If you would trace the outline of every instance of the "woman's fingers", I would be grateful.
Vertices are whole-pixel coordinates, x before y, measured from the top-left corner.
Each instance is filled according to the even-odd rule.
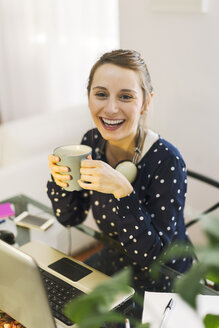
[[[65,175],[57,173],[54,173],[53,176],[58,180],[71,180],[71,176],[69,175]]]
[[[61,166],[56,164],[57,163],[61,160],[60,159],[58,156],[53,155],[49,155],[48,158],[49,162],[48,165],[51,171],[55,172],[59,172],[64,173],[69,171],[69,168],[65,166]]]
[[[56,163],[60,161],[60,158],[58,156],[51,154],[48,156],[48,158],[49,162]]]
[[[68,184],[63,182],[59,180],[54,179],[55,183],[61,187],[64,188],[68,187]]]
[[[56,164],[49,162],[48,167],[49,165],[49,168],[55,172],[59,172],[63,173],[62,172],[64,173],[69,171],[68,167],[56,165]]]
[[[83,182],[82,180],[79,180],[77,181],[78,183],[81,187],[81,188],[89,190],[95,190],[94,184],[90,183]]]
[[[96,178],[91,175],[83,175],[82,173],[81,178],[80,180],[88,182],[92,182],[91,183],[96,181]]]
[[[97,168],[101,166],[102,161],[96,160],[84,159],[86,160],[82,160],[81,163],[81,168]]]
[[[68,167],[62,166],[57,165],[56,162],[57,164],[60,160],[61,159],[57,156],[53,155],[49,155],[48,158],[49,161],[48,165],[49,169],[50,167],[51,173],[57,185],[64,188],[68,186],[67,182],[66,184],[65,181],[66,180],[70,180],[71,178],[71,176],[66,174],[59,174],[61,173],[65,173],[69,171]]]
[[[96,168],[80,168],[80,172],[82,176],[82,174],[88,175],[92,175],[97,173],[97,172]]]
[[[68,186],[68,185],[67,181],[71,179],[71,176],[69,175],[63,175],[56,173],[51,174],[53,175],[54,180],[56,183],[58,185],[64,188]],[[66,179],[66,183],[65,181]]]

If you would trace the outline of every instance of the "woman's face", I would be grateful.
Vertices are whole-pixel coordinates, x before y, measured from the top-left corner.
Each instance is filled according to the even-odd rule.
[[[89,96],[89,105],[92,117],[99,131],[104,139],[110,141],[117,143],[126,141],[130,142],[135,138],[138,126],[140,116],[143,111],[143,92],[140,85],[140,82],[138,73],[132,70],[120,67],[113,64],[104,64],[98,68],[94,74]]]

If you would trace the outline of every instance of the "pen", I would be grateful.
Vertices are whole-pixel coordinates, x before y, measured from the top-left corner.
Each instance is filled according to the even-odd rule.
[[[130,323],[128,318],[126,318],[125,321],[125,328],[130,328]]]
[[[170,311],[171,311],[173,304],[173,300],[172,297],[165,308],[163,315],[162,322],[161,320],[160,328],[165,328],[165,324]]]
[[[0,224],[5,222],[7,220],[3,219],[1,221],[0,219]]]

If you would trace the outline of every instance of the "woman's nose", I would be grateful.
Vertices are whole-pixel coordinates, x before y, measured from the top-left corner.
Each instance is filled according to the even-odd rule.
[[[117,102],[113,99],[109,99],[105,105],[105,106],[104,110],[106,114],[111,115],[118,113],[118,106]]]

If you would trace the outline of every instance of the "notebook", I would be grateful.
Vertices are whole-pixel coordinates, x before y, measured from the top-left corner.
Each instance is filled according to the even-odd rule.
[[[68,292],[73,299],[75,294],[89,293],[94,287],[108,279],[112,279],[104,274],[79,261],[68,256],[54,249],[47,245],[37,241],[32,241],[24,245],[18,249],[0,240],[0,309],[15,319],[28,328],[37,328],[41,327],[54,328],[60,327],[71,328],[77,326],[73,323],[68,321],[64,321],[61,314],[53,316],[56,309],[60,309],[63,298],[68,297]],[[130,286],[130,292],[126,294],[120,294],[111,306],[111,309],[115,308],[127,301],[134,294],[134,290]],[[48,288],[55,293],[54,295],[48,294]],[[45,287],[45,283],[50,283],[49,287]],[[55,303],[54,299],[58,300],[60,304]],[[64,291],[66,285],[69,292]],[[61,294],[63,289],[64,294]]]
[[[171,298],[173,301],[173,305],[171,310],[166,318],[165,323],[166,323],[165,327],[172,328],[183,328],[187,327],[198,328],[204,328],[204,325],[202,321],[205,315],[209,313],[214,314],[219,314],[219,296],[215,295],[197,295],[197,311],[195,311],[186,303],[175,293],[153,292],[147,292],[146,290],[144,297],[144,303],[142,317],[142,323],[151,323],[150,328],[159,328],[164,317],[164,311]]]

